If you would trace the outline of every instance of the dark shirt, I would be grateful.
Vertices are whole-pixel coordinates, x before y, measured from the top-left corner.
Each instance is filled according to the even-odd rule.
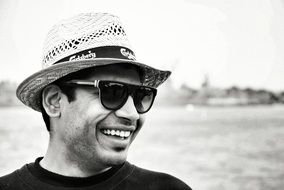
[[[180,180],[170,175],[143,169],[126,162],[122,165],[116,166],[105,172],[94,176],[84,178],[63,176],[46,170],[39,165],[39,161],[43,158],[39,158],[33,163],[27,164],[12,173],[2,177],[0,177],[0,189],[3,190],[64,190],[70,189],[79,190],[125,190],[129,189],[134,190],[190,190],[190,187]]]

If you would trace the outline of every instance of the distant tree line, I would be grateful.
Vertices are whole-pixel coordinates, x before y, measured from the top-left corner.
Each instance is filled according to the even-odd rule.
[[[210,86],[208,82],[204,82],[199,89],[195,89],[188,86],[184,85],[177,89],[172,86],[170,81],[162,85],[158,92],[157,100],[158,104],[163,105],[185,105],[190,104],[197,105],[220,106],[231,106],[254,105],[259,105],[280,104],[284,104],[284,91],[280,92],[274,92],[264,89],[242,88],[234,86],[227,88],[218,88]]]
[[[269,104],[284,103],[284,91],[278,93],[263,89],[244,88],[240,88],[236,86],[220,89],[222,88],[203,87],[197,90],[189,87],[183,86],[183,92],[188,93],[188,99],[189,103],[197,104],[212,105],[254,105]]]

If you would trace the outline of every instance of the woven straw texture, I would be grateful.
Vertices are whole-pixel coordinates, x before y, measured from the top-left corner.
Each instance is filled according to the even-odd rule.
[[[43,69],[50,66],[57,61],[72,54],[91,48],[106,46],[122,46],[131,49],[131,46],[123,28],[118,18],[115,16],[108,14],[103,14],[89,13],[87,14],[81,14],[72,18],[64,20],[58,24],[53,27],[48,34],[44,44],[43,51]]]
[[[43,51],[42,70],[41,70],[24,80],[17,88],[17,97],[26,105],[37,111],[40,111],[41,104],[40,100],[41,92],[44,87],[60,78],[69,74],[86,68],[123,62],[136,65],[143,71],[142,84],[148,86],[156,88],[168,78],[171,72],[156,69],[144,64],[134,61],[125,59],[105,58],[97,58],[86,60],[67,61],[55,64],[58,61],[73,54],[92,48],[108,46],[119,46],[131,49],[131,46],[127,38],[125,31],[117,17],[106,13],[84,13],[62,21],[54,26],[47,35],[44,45]]]

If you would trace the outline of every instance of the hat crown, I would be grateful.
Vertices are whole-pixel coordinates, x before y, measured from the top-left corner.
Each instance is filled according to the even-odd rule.
[[[126,48],[131,49],[131,46],[129,42],[124,29],[118,17],[107,13],[84,13],[73,17],[66,19],[55,25],[53,27],[49,32],[44,43],[43,52],[43,57],[42,64],[43,68],[47,68],[55,63],[59,60],[63,58],[87,49],[100,47],[107,46],[121,46]]]

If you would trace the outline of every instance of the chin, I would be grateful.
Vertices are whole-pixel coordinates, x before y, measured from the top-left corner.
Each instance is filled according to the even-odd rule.
[[[123,164],[126,160],[127,159],[123,159],[119,160],[115,160],[112,164],[112,166],[119,165]]]
[[[127,157],[127,153],[117,153],[115,154],[110,156],[105,160],[109,166],[121,165],[122,164],[126,161]]]

